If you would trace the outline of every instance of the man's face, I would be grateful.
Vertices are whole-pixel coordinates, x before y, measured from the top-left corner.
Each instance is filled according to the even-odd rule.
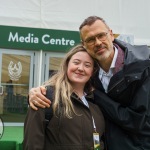
[[[109,59],[113,59],[114,52],[113,47],[113,43],[114,37],[112,31],[113,30],[108,29],[108,27],[100,20],[96,20],[91,26],[87,25],[82,28],[80,32],[82,40],[83,40],[83,44],[87,50],[90,55],[95,58],[101,63],[102,63]]]

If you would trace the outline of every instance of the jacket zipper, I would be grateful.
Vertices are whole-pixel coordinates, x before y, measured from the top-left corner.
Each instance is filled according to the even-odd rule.
[[[120,80],[115,84],[108,90],[108,93],[113,89],[124,80],[123,78]]]

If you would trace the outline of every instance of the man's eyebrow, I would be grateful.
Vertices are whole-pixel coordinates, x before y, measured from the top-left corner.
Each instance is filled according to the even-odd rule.
[[[99,35],[106,33],[107,32],[101,32],[97,34],[89,37],[88,36],[86,40],[89,39],[94,38]]]
[[[91,39],[96,37],[94,36],[90,36],[89,38],[88,36],[86,40]]]

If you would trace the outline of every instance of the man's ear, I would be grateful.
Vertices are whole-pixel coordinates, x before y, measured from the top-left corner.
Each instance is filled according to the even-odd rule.
[[[115,38],[112,30],[110,30],[110,33],[112,41],[114,41],[114,37]]]
[[[87,48],[83,45],[83,46],[85,49]]]
[[[81,39],[81,43],[84,47],[84,43]]]
[[[83,48],[87,50],[86,48],[87,47],[83,45]]]
[[[81,39],[81,42],[84,48],[86,49],[86,48],[83,41]]]

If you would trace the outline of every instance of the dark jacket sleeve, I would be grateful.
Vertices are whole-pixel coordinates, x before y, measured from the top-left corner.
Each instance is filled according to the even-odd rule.
[[[133,132],[140,133],[141,129],[147,124],[149,124],[150,120],[150,77],[147,77],[147,78],[143,83],[135,94],[131,103],[130,106],[127,107],[123,106],[119,103],[113,100],[104,93],[95,89],[94,94],[95,103],[99,105],[105,116],[107,118],[114,122],[123,128],[127,130],[129,130]]]
[[[44,109],[39,108],[37,111],[36,111],[29,107],[25,121],[24,128],[24,134],[23,149],[26,150],[42,150],[44,149],[45,139],[45,116]]]

